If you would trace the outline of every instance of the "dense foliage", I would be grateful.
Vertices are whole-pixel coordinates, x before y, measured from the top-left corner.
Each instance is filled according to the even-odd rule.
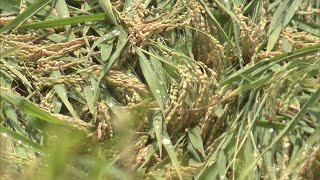
[[[0,179],[181,179],[315,179],[320,176],[320,9],[320,0],[123,0],[0,0],[0,37],[1,47],[0,70],[0,116],[1,148]]]

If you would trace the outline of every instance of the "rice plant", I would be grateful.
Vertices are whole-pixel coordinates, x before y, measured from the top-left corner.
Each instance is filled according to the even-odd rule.
[[[1,144],[0,179],[199,179],[318,179],[320,175],[320,0],[119,0],[1,0],[0,5],[0,122]]]

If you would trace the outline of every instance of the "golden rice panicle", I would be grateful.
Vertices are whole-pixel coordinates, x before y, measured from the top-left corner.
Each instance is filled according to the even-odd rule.
[[[265,35],[265,30],[260,28],[260,27],[247,17],[243,15],[243,12],[241,8],[235,8],[234,10],[239,20],[240,35],[241,51],[242,49],[241,54],[243,58],[243,60],[247,63],[251,62],[253,56],[256,52],[257,51],[256,47],[259,47],[260,44]],[[263,22],[263,17],[262,20]]]
[[[106,136],[111,137],[111,139],[114,135],[113,129],[111,123],[111,117],[109,113],[109,108],[106,103],[107,102],[102,101],[97,104],[97,117],[98,123],[96,133],[97,131],[97,139],[100,141],[104,140]]]
[[[320,162],[319,164],[320,156],[320,144],[318,143],[317,147],[316,145],[313,151],[305,161],[301,167],[300,166],[299,173],[299,179],[303,180],[308,179],[318,179],[316,178],[320,176],[319,168],[320,170]]]
[[[113,86],[127,88],[127,89],[131,89],[139,93],[147,93],[146,86],[142,83],[135,77],[133,77],[133,75],[130,76],[122,72],[118,71],[110,70],[104,79],[106,80],[107,84],[109,84]]]
[[[46,94],[42,99],[41,97],[40,103],[40,107],[44,109],[49,112],[52,112],[53,108],[52,102],[53,102],[54,91],[52,90],[50,90],[50,91],[46,93]]]

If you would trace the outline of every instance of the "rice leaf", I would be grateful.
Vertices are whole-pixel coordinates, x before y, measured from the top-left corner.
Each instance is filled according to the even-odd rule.
[[[68,6],[65,0],[57,0],[55,6],[57,11],[60,18],[66,18],[70,17],[70,12],[69,14]],[[65,28],[66,33],[67,31],[66,36],[67,36],[69,40],[71,40],[75,39],[75,35],[73,31],[71,29],[71,25],[66,25]]]
[[[292,50],[292,46],[289,41],[285,38],[282,38],[282,46],[284,51],[287,52],[291,52]]]
[[[12,138],[16,141],[21,141],[21,143],[28,146],[33,150],[36,152],[40,153],[44,153],[46,152],[44,148],[44,147],[37,143],[24,136],[19,134],[12,130],[8,128],[3,126],[4,125],[0,125],[0,132],[1,134],[5,133],[6,134],[11,138]]]
[[[101,7],[102,7],[104,11],[107,16],[107,19],[111,19],[110,20],[113,25],[119,26],[117,22],[116,17],[115,17],[112,9],[112,5],[110,1],[111,0],[99,0],[99,3]]]
[[[9,105],[4,107],[4,113],[7,118],[14,129],[20,133],[22,135],[27,136],[27,133],[22,128],[19,124],[18,117],[16,113],[12,107],[12,106]]]
[[[276,143],[286,134],[298,123],[298,120],[303,117],[310,107],[315,103],[319,101],[320,97],[320,89],[318,89],[310,98],[304,105],[300,111],[296,114],[294,118],[292,118],[285,128],[276,136],[270,144],[261,154],[261,156],[264,155],[267,151],[273,147],[275,143]],[[257,162],[257,160],[256,160],[249,166],[248,166],[241,176],[240,179],[242,179],[246,178],[251,170],[253,169]],[[260,158],[259,156],[258,160]]]
[[[12,47],[10,48],[5,50],[1,49],[0,55],[1,54],[0,58],[3,59],[9,56],[17,51],[23,47],[20,46],[14,46],[16,47]]]
[[[283,28],[281,23],[280,25],[275,28],[271,33],[269,36],[267,47],[267,52],[271,52],[271,51],[274,47],[275,45],[278,41],[278,39]]]
[[[0,91],[1,91],[0,95],[1,99],[2,99],[9,103],[25,112],[27,114],[37,117],[42,120],[55,124],[67,125],[66,122],[63,121],[52,115],[52,114],[41,109],[29,101],[22,97],[5,88],[0,87]]]
[[[200,133],[200,128],[201,127],[197,126],[193,128],[188,131],[188,137],[191,143],[201,154],[204,159],[206,157],[203,145],[203,141],[201,136]]]
[[[273,3],[275,4],[270,4],[268,10],[268,12],[271,8],[272,10],[272,6],[278,6],[272,17],[272,18],[268,32],[269,35],[276,27],[281,26],[281,22],[283,22],[285,12],[287,9],[287,5],[288,7],[289,0],[280,1],[282,0],[275,2]]]
[[[300,5],[302,1],[303,0],[297,0],[291,1],[285,0],[284,2],[280,3],[280,4],[277,9],[273,16],[271,24],[269,30],[269,38],[267,48],[267,52],[269,52],[271,51],[278,40],[278,39],[283,28],[287,26],[287,25],[293,17],[296,11]]]
[[[105,62],[106,61],[109,59],[112,51],[113,45],[111,44],[112,45],[107,45],[103,43],[101,45],[101,60]]]
[[[103,13],[98,13],[96,14],[88,15],[84,15],[73,17],[67,18],[63,18],[51,20],[49,20],[38,22],[26,24],[19,26],[19,29],[41,29],[54,27],[63,26],[81,23],[96,21],[101,21],[105,19],[105,14]]]
[[[73,108],[72,104],[69,102],[66,88],[65,89],[64,85],[60,84],[56,84],[55,86],[54,84],[54,89],[55,91],[58,95],[62,101],[66,106],[68,110],[69,110],[73,117],[78,118],[79,118],[79,117],[77,113]],[[61,75],[60,71],[54,71],[51,73],[51,77],[59,79],[61,76]]]
[[[171,141],[168,134],[164,128],[163,131],[163,138],[162,143],[164,146],[170,158],[174,168],[175,168],[176,171],[179,179],[182,180],[182,176],[180,168],[180,164],[178,160],[177,155],[175,151]]]
[[[32,85],[31,84],[25,76],[17,70],[11,65],[7,62],[5,60],[1,61],[14,75],[15,75],[27,86],[32,89],[33,89]]]
[[[229,13],[229,15],[233,20],[238,22],[239,21],[235,14],[231,11],[219,1],[215,1],[221,9],[223,9],[228,15]]]
[[[162,122],[163,124],[162,119],[163,121],[162,115],[161,113],[157,113],[153,118],[152,120],[153,124],[153,126],[155,133],[156,137],[159,150],[160,158],[162,157],[162,141],[163,139],[162,130],[163,132],[162,125],[163,127]]]
[[[168,98],[168,95],[166,91],[165,87],[163,83],[161,85],[161,79],[155,72],[154,66],[153,68],[151,64],[151,63],[139,49],[136,50],[136,51],[140,58],[139,59],[140,66],[143,74],[153,95],[157,101],[163,113],[164,111],[164,106]]]
[[[317,52],[320,48],[320,45],[313,45],[315,46],[311,46],[298,49],[292,51],[291,53],[285,52],[279,55],[272,57],[271,59],[263,60],[251,66],[249,66],[243,69],[241,69],[235,73],[232,74],[228,79],[224,80],[221,84],[224,85],[229,84],[233,82],[241,79],[241,76],[244,76],[249,74],[257,70],[258,69],[262,69],[258,72],[260,73],[266,70],[275,64],[288,59],[293,58],[300,57],[305,55],[310,54]]]
[[[102,44],[102,42],[111,40],[115,38],[119,35],[119,31],[115,30],[114,30],[110,32],[97,39],[93,44],[90,49],[87,56],[87,60],[89,58],[91,53],[97,46]]]
[[[95,107],[96,103],[94,101],[94,94],[93,87],[89,85],[88,85],[83,88],[83,92],[85,99],[87,103],[87,105],[91,113],[93,114],[94,118],[95,118],[96,113],[96,109]]]
[[[308,24],[300,20],[296,19],[295,18],[293,24],[297,26],[298,29],[311,33],[313,35],[320,37],[320,31],[318,27],[318,25],[314,24],[312,24],[308,23]]]
[[[30,6],[24,11],[16,17],[3,27],[0,29],[0,33],[4,33],[8,31],[13,28],[18,28],[16,27],[20,25],[23,23],[28,19],[38,12],[38,11],[42,9],[47,5],[53,1],[51,0],[38,0]]]
[[[302,0],[294,0],[291,4],[289,8],[285,10],[287,11],[285,12],[287,12],[285,17],[283,21],[283,25],[284,27],[288,25],[288,24],[291,20],[298,9],[300,5],[302,2]]]
[[[239,59],[242,60],[243,60],[241,55],[240,54],[238,50],[231,41],[221,26],[219,22],[214,16],[206,4],[203,0],[200,0],[200,2],[204,7],[207,13],[211,19],[212,19],[215,26],[222,37],[224,42],[228,42],[231,46],[233,50],[236,54]]]
[[[300,157],[304,157],[304,154],[308,153],[308,151],[310,151],[315,143],[319,142],[320,127],[317,127],[315,131],[306,141],[301,147],[296,154],[295,157],[292,157],[289,163],[285,172],[289,174],[290,174],[295,171],[295,169],[299,162],[303,161],[304,160]]]
[[[115,62],[120,55],[120,54],[125,46],[129,38],[123,39],[122,40],[120,35],[119,38],[116,48],[115,52],[111,55],[110,59],[104,64],[103,69],[99,76],[99,83],[101,80],[105,75],[114,62]]]

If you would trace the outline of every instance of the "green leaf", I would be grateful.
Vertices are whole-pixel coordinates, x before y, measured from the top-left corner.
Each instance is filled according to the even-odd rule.
[[[285,38],[282,38],[282,46],[284,51],[287,52],[291,52],[292,50],[292,46],[289,41]]]
[[[285,16],[285,14],[284,16],[287,6],[287,5],[289,1],[290,0],[288,0],[281,1],[278,2],[280,3],[274,4],[274,6],[278,5],[278,6],[271,20],[270,26],[268,32],[269,35],[276,27],[281,26],[281,22],[282,23]],[[273,4],[270,4],[269,6],[269,10],[270,9]]]
[[[4,107],[4,112],[10,123],[16,131],[17,131],[21,134],[25,136],[27,136],[26,132],[25,132],[20,125],[19,120],[18,122],[18,117],[15,111],[11,105],[8,105]]]
[[[320,98],[320,87],[310,98],[304,105],[300,111],[294,116],[286,126],[279,134],[276,138],[274,138],[272,142],[268,147],[267,149],[269,149],[277,142],[286,134],[292,129],[294,128],[294,127],[303,116],[308,112],[309,108],[313,106],[316,102],[317,104]]]
[[[165,129],[163,129],[164,133],[163,131],[163,138],[162,143],[164,146],[170,158],[174,168],[175,168],[176,171],[180,180],[182,180],[182,176],[180,168],[180,164],[177,158],[177,155],[170,139],[168,134]]]
[[[227,169],[226,165],[227,163],[227,159],[226,155],[223,150],[220,150],[218,156],[218,162],[220,163],[217,163],[219,175],[221,179],[225,179],[223,178],[221,177],[224,177]]]
[[[257,120],[255,123],[256,126],[267,128],[279,129],[283,129],[286,125],[284,124],[270,121],[262,120]]]
[[[94,94],[93,87],[89,85],[85,85],[87,86],[84,86],[83,91],[84,96],[87,103],[87,105],[90,111],[93,115],[94,117],[96,113],[95,114],[96,109],[95,107],[96,103],[94,101]]]
[[[200,2],[204,7],[207,12],[207,13],[209,16],[213,21],[213,22],[219,33],[222,37],[224,41],[224,42],[228,42],[231,46],[233,50],[236,54],[238,58],[242,60],[242,56],[240,54],[238,50],[234,45],[233,42],[231,42],[230,38],[229,38],[223,29],[220,24],[214,16],[209,8],[206,3],[202,0],[200,0]]]
[[[276,27],[269,36],[269,38],[267,46],[267,52],[271,52],[277,42],[283,27],[280,25]]]
[[[4,50],[1,49],[0,55],[1,54],[0,58],[3,59],[11,55],[23,47],[24,46],[14,46],[16,47],[12,47],[8,49]]]
[[[115,30],[112,31],[106,34],[99,38],[95,41],[94,42],[89,51],[87,56],[87,60],[89,58],[91,53],[97,46],[101,44],[105,41],[107,41],[111,40],[115,38],[119,35],[119,31]]]
[[[162,135],[163,137],[162,132],[162,125],[163,121],[162,123],[163,118],[161,113],[157,113],[153,118],[152,123],[153,121],[153,126],[155,133],[156,137],[159,150],[160,158],[162,157]]]
[[[164,106],[168,98],[168,95],[166,91],[165,86],[163,83],[161,85],[161,79],[157,74],[155,69],[151,64],[150,60],[148,60],[145,56],[140,50],[141,49],[137,49],[136,51],[139,57],[139,63],[143,74],[153,95],[157,101],[163,113],[164,111]]]
[[[110,19],[112,24],[118,26],[119,26],[117,22],[116,17],[115,17],[112,9],[112,5],[110,1],[111,0],[99,0],[99,3],[101,7],[102,7],[104,11],[107,16],[108,19]]]
[[[120,31],[119,38],[117,42],[116,50],[115,51],[111,56],[109,60],[104,64],[102,70],[99,75],[97,83],[94,85],[93,86],[94,92],[95,94],[94,98],[94,102],[96,102],[98,98],[99,92],[99,86],[100,82],[106,74],[112,65],[118,58],[120,55],[122,51],[125,47],[129,39],[127,36],[127,33],[121,30],[118,31]]]
[[[10,137],[17,141],[21,141],[23,143],[21,144],[27,145],[33,150],[37,152],[44,153],[45,153],[45,151],[44,147],[22,135],[21,135],[2,125],[0,125],[0,132],[1,134],[5,133]]]
[[[119,39],[117,44],[115,52],[111,55],[110,59],[104,64],[103,69],[99,76],[99,83],[101,80],[105,75],[114,62],[115,62],[120,55],[122,51],[127,43],[129,38],[123,39],[122,40],[120,35],[119,34]]]
[[[300,111],[295,115],[281,132],[277,135],[266,149],[261,153],[260,157],[259,157],[255,159],[259,159],[270,149],[285,135],[291,130],[293,129],[293,128],[299,121],[307,112],[309,108],[319,101],[320,97],[320,87],[309,99],[304,105]],[[255,160],[241,175],[240,179],[244,179],[248,176],[249,172],[253,169],[257,162],[257,160]]]
[[[273,75],[270,74],[266,75],[255,81],[251,83],[248,83],[240,85],[237,89],[233,90],[231,93],[224,97],[225,100],[236,96],[240,94],[250,90],[257,89],[262,86],[268,83],[268,82],[272,76]]]
[[[270,59],[260,61],[257,63],[251,66],[247,66],[247,67],[236,72],[232,74],[229,78],[225,80],[220,84],[225,85],[226,85],[236,81],[241,80],[243,76],[248,75],[253,72],[255,71],[260,73],[267,70],[275,64],[276,64],[288,59],[299,57],[309,54],[317,52],[320,48],[320,45],[313,45],[315,46],[311,46],[298,49],[292,51],[291,53],[285,52]],[[260,69],[259,72],[255,70]]]
[[[283,22],[283,26],[285,27],[291,20],[298,9],[300,5],[302,2],[302,0],[294,0],[291,4],[289,8],[290,9],[286,9],[286,15]]]
[[[283,28],[287,26],[290,21],[293,17],[296,11],[300,5],[302,1],[303,0],[296,0],[292,1],[286,0],[285,1],[280,3],[276,11],[273,16],[270,26],[268,34],[269,34],[269,38],[267,48],[267,52],[270,52],[274,47],[274,46],[278,40],[281,32]]]
[[[318,26],[320,26],[316,24],[306,23],[301,20],[297,19],[294,19],[293,24],[297,26],[298,29],[311,33],[311,34],[316,36],[319,37],[320,37],[320,31]]]
[[[65,121],[63,121],[52,115],[52,114],[41,109],[29,101],[19,95],[18,95],[14,93],[10,90],[5,88],[0,87],[0,91],[1,91],[0,95],[1,99],[3,99],[9,103],[25,112],[27,114],[37,117],[42,120],[55,124],[68,125]]]
[[[66,18],[70,17],[70,15],[69,11],[68,6],[65,0],[56,0],[55,7],[57,11],[60,18]],[[71,29],[71,25],[66,25],[65,28],[66,33],[67,31],[66,35],[68,38],[68,40],[72,40],[75,39],[75,35],[73,31]]]
[[[298,163],[304,160],[304,159],[300,158],[305,156],[304,154],[308,153],[315,143],[319,142],[320,127],[319,127],[315,129],[315,131],[306,141],[301,147],[296,154],[295,157],[292,157],[290,162],[289,163],[285,172],[289,174],[290,174],[295,171],[296,166],[300,164]]]
[[[67,94],[67,90],[65,89],[64,85],[60,84],[55,84],[57,85],[53,85],[55,86],[53,87],[55,91],[58,95],[62,101],[66,106],[68,110],[69,110],[73,117],[78,118],[79,118],[79,117],[77,113],[73,108],[72,104],[69,102]],[[60,71],[54,71],[51,73],[51,77],[53,77],[58,79],[62,76],[61,75]]]
[[[16,69],[16,68],[12,66],[14,65],[11,65],[7,62],[3,60],[3,61],[0,62],[4,63],[5,66],[14,74],[27,86],[32,89],[33,89],[32,85],[31,84],[26,77],[17,70]]]
[[[239,21],[235,14],[229,9],[225,6],[219,1],[215,1],[221,9],[223,9],[228,15],[229,13],[229,15],[233,20],[238,22]]]
[[[224,109],[221,107],[220,103],[219,106],[218,104],[214,110],[215,115],[217,115],[217,117],[221,118],[225,112],[224,113]]]
[[[96,13],[98,14],[88,15],[83,15],[74,17],[57,19],[53,20],[49,20],[45,21],[26,24],[20,26],[19,29],[41,29],[53,27],[70,25],[75,24],[87,22],[97,21],[101,21],[105,19],[105,14],[103,13]]]
[[[28,19],[35,14],[40,10],[53,1],[51,0],[38,0],[26,9],[25,11],[18,15],[18,16],[3,27],[0,29],[0,33],[3,33],[8,31],[13,28],[15,28],[23,23]]]
[[[108,60],[111,54],[113,48],[113,44],[107,45],[106,46],[103,42],[101,45],[101,60],[105,62],[106,61]]]
[[[193,128],[188,131],[188,137],[193,146],[201,153],[202,157],[206,157],[203,145],[203,141],[200,133],[201,131],[199,126],[197,126]]]

